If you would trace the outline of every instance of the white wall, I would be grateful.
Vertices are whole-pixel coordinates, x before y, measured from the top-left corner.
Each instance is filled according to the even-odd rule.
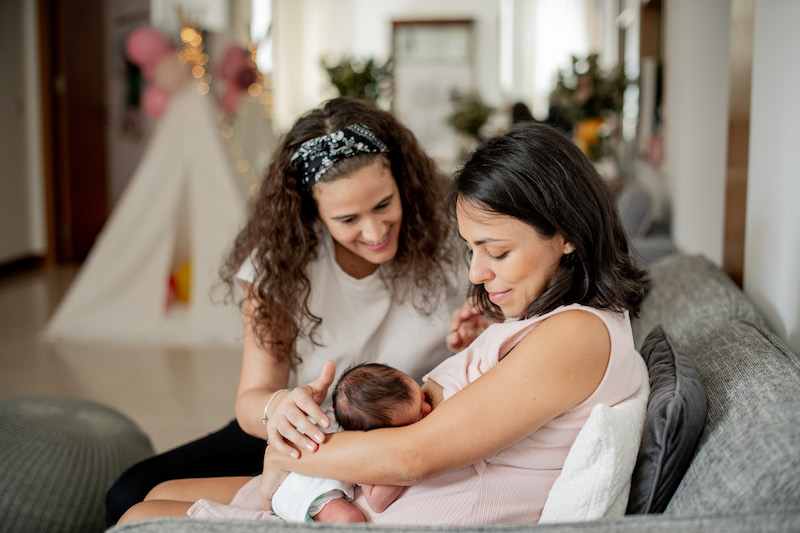
[[[381,62],[387,60],[391,54],[392,20],[463,19],[473,19],[475,23],[475,71],[481,74],[476,79],[476,89],[485,100],[496,104],[499,100],[499,71],[498,2],[481,0],[408,0],[401,2],[362,0],[275,0],[275,99],[278,104],[275,110],[275,119],[280,130],[286,131],[300,114],[318,105],[320,100],[336,96],[319,64],[320,57],[326,56],[333,62],[346,55],[361,59],[372,57]]]
[[[744,290],[766,315],[773,330],[788,342],[795,351],[800,353],[800,208],[800,100],[800,69],[797,64],[800,53],[800,35],[796,28],[796,21],[800,19],[800,3],[793,0],[774,0],[755,3],[752,102],[751,109],[744,274]]]
[[[39,48],[36,29],[38,24],[38,14],[36,3],[23,1],[23,36],[25,95],[26,100],[25,113],[25,137],[26,147],[25,151],[28,180],[28,194],[27,198],[29,226],[28,239],[30,251],[34,255],[42,256],[46,255],[47,237],[45,206],[43,148],[43,135],[41,123],[41,93],[38,58]]]
[[[30,256],[44,256],[46,244],[41,153],[41,130],[39,124],[39,99],[37,62],[38,54],[36,35],[36,3],[22,0],[0,1],[0,55],[5,75],[0,87],[0,176],[0,263]]]
[[[105,4],[106,78],[106,89],[108,125],[106,129],[107,151],[107,166],[109,190],[109,205],[113,207],[124,192],[144,153],[148,139],[153,128],[153,123],[142,110],[136,112],[126,109],[126,93],[128,89],[128,81],[126,77],[124,49],[126,39],[132,31],[150,23],[150,0],[128,0],[124,2],[106,0]]]
[[[226,31],[230,26],[230,10],[228,1],[212,0],[149,0],[153,25],[169,34],[178,32],[184,22],[181,18],[181,11],[189,21],[196,22],[205,30],[216,31]]]
[[[744,273],[744,291],[765,315],[772,329],[796,351],[800,352],[800,211],[797,207],[800,191],[800,101],[798,97],[800,41],[794,22],[800,17],[800,3],[793,0],[773,0],[769,2],[755,2],[753,59]],[[665,79],[666,169],[672,207],[673,239],[681,252],[702,254],[718,264],[722,262],[729,87],[731,0],[710,0],[694,3],[673,0],[663,2],[665,21]]]
[[[665,164],[672,205],[672,234],[676,247],[686,253],[702,253],[719,265],[722,261],[729,89],[729,49],[731,18],[730,0],[706,0],[701,2],[669,1],[662,3],[665,22]]]

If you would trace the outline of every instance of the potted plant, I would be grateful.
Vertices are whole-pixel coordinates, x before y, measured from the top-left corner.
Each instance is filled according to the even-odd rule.
[[[603,143],[610,132],[609,123],[613,124],[622,109],[624,91],[629,83],[621,66],[606,73],[599,68],[597,54],[592,54],[583,59],[573,56],[570,71],[566,73],[560,72],[556,86],[550,94],[550,121],[558,120],[566,122],[573,134],[576,144],[596,162],[604,156]]]
[[[481,142],[484,140],[482,130],[488,119],[494,111],[494,108],[486,105],[478,95],[473,93],[464,94],[454,90],[451,94],[451,101],[453,104],[453,112],[448,118],[448,123],[460,133],[472,138],[476,141]]]
[[[333,64],[329,64],[325,59],[321,59],[321,65],[328,75],[330,82],[337,90],[340,96],[345,96],[377,104],[383,95],[388,91],[392,76],[392,63],[391,59],[382,64],[371,58],[361,61],[349,57],[345,57]]]

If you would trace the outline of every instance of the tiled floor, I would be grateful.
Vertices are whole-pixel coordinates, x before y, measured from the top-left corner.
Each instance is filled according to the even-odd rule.
[[[204,350],[155,348],[120,345],[45,343],[36,339],[76,272],[73,266],[20,273],[0,279],[0,398],[31,395],[79,397],[99,402],[117,409],[135,421],[150,437],[157,451],[163,451],[216,429],[232,418],[241,357],[237,350],[225,349]]]

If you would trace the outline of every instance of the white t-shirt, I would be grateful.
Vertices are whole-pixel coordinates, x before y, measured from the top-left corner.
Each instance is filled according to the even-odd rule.
[[[317,256],[307,267],[312,289],[309,304],[310,312],[323,319],[315,334],[315,339],[321,346],[315,346],[306,338],[298,338],[296,349],[303,362],[296,365],[288,386],[303,385],[317,378],[325,362],[332,359],[336,364],[336,378],[351,365],[367,362],[383,363],[402,370],[417,380],[451,354],[445,343],[453,310],[465,303],[467,289],[466,268],[456,265],[445,286],[440,289],[445,293],[437,310],[429,315],[423,315],[414,307],[410,296],[400,303],[392,299],[390,289],[380,275],[382,266],[372,274],[362,279],[356,279],[344,272],[335,260],[333,241],[327,230],[323,230]],[[248,258],[237,273],[237,279],[252,283],[254,279],[253,263]],[[323,407],[333,421],[330,405],[331,386],[328,397]]]

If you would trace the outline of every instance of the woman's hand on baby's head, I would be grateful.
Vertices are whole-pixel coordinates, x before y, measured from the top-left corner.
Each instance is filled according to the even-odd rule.
[[[312,420],[324,428],[330,427],[330,420],[319,405],[326,399],[328,389],[332,383],[335,375],[335,365],[332,361],[328,361],[323,368],[318,378],[310,383],[282,394],[277,400],[277,404],[268,417],[267,428],[268,442],[275,450],[295,458],[299,457],[298,450],[314,452],[325,439],[325,434]]]

